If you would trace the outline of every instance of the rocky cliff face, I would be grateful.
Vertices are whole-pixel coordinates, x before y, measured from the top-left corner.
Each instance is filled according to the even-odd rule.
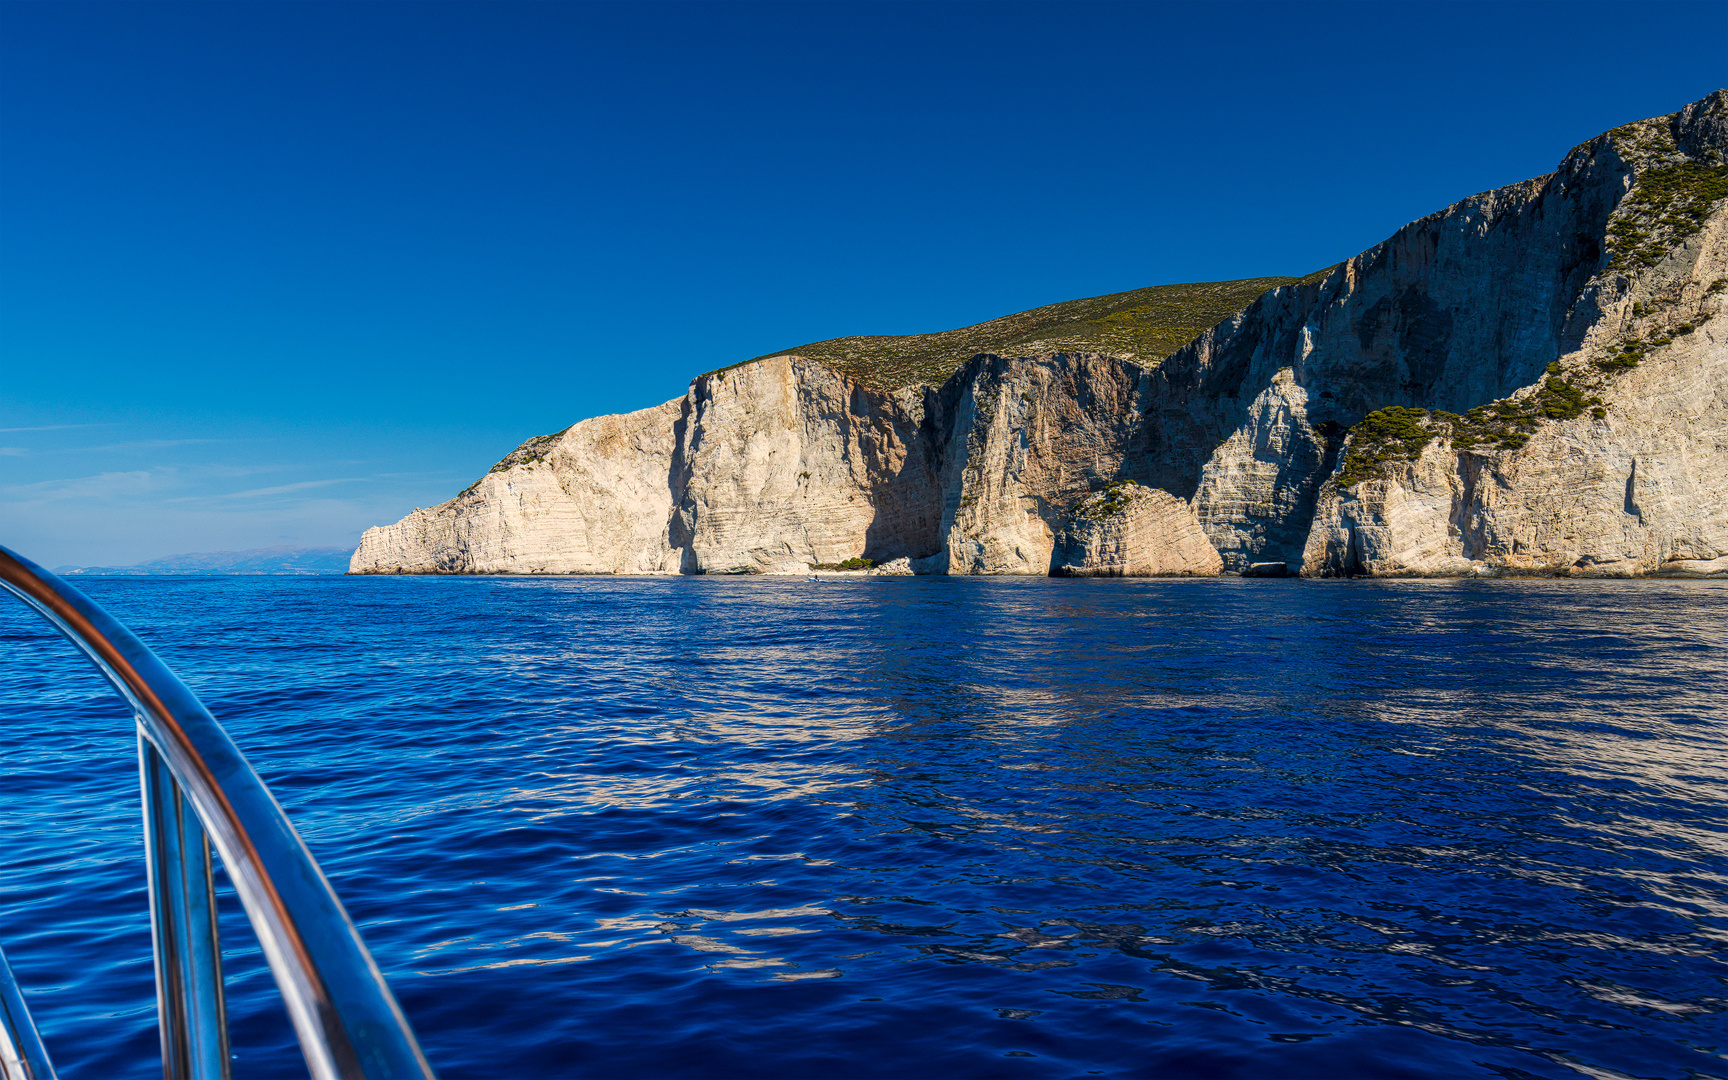
[[[1633,186],[1605,226],[1610,268],[1585,281],[1558,322],[1544,371],[1473,417],[1428,419],[1435,438],[1411,460],[1396,462],[1382,475],[1346,487],[1333,480],[1322,491],[1301,559],[1303,573],[1392,575],[1524,572],[1616,577],[1655,572],[1707,573],[1728,571],[1728,321],[1721,318],[1728,293],[1728,166],[1728,109],[1720,92],[1673,117],[1626,126],[1574,152],[1561,174],[1575,189],[1592,177],[1609,190]],[[1541,415],[1489,444],[1478,439],[1483,423],[1504,412]]]
[[[1222,570],[1222,562],[1187,502],[1164,492],[1124,480],[1078,502],[1058,536],[1050,573],[1059,576],[1215,576]]]
[[[677,573],[682,557],[666,543],[673,502],[667,479],[674,455],[682,402],[671,402],[656,408],[584,421],[559,435],[529,440],[463,493],[440,506],[419,510],[393,525],[367,530],[351,562],[351,573]]]
[[[896,395],[876,393],[817,363],[782,357],[698,378],[684,398],[641,412],[585,420],[558,434],[528,441],[457,498],[388,526],[367,531],[351,565],[355,573],[610,573],[619,574],[803,572],[809,564],[838,562],[869,550],[882,560],[934,553],[941,507],[936,462],[924,428],[925,390]]]
[[[917,573],[1207,574],[1278,562],[1307,574],[1626,573],[1728,571],[1728,248],[1728,93],[1720,92],[1674,115],[1625,126],[1574,149],[1554,174],[1473,197],[1412,224],[1318,280],[1279,287],[1164,360],[1145,366],[1098,354],[974,358],[944,384],[882,392],[805,358],[775,357],[699,378],[682,399],[633,414],[597,418],[525,444],[454,500],[366,534],[351,563],[353,572],[675,573],[792,572],[853,557],[906,561]]]

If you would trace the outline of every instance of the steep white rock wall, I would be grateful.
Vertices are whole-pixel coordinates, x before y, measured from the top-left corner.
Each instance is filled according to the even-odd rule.
[[[1624,576],[1664,571],[1716,572],[1699,565],[1728,556],[1728,290],[1710,293],[1712,282],[1728,279],[1728,210],[1724,210],[1658,266],[1603,296],[1604,313],[1580,348],[1555,362],[1560,373],[1595,390],[1604,401],[1602,419],[1588,415],[1541,424],[1521,449],[1456,448],[1444,437],[1427,446],[1418,459],[1342,491],[1330,485],[1320,501],[1304,557],[1305,573],[1390,575],[1507,572]],[[1597,374],[1624,339],[1637,333],[1667,339],[1634,368],[1613,374]]]
[[[1222,570],[1222,561],[1188,503],[1166,492],[1130,484],[1122,484],[1082,499],[1058,535],[1051,572],[1060,576],[1215,576]]]
[[[1309,389],[1296,381],[1292,367],[1274,370],[1268,386],[1250,403],[1241,427],[1230,433],[1202,466],[1192,505],[1212,544],[1235,555],[1233,570],[1281,554],[1290,523],[1305,520],[1315,490],[1327,474],[1327,448],[1308,422]]]
[[[366,531],[350,565],[355,573],[722,573],[803,572],[808,565],[867,555],[879,561],[930,555],[939,549],[940,502],[922,407],[924,396],[876,393],[825,366],[793,357],[777,357],[698,378],[684,398],[635,413],[584,420],[563,433],[526,442],[466,492],[437,507],[417,511],[395,524]]]
[[[1372,410],[1393,405],[1461,411],[1496,400],[1533,394],[1551,363],[1579,381],[1633,333],[1655,333],[1656,323],[1721,312],[1725,227],[1720,205],[1708,226],[1653,264],[1609,271],[1610,224],[1647,159],[1627,157],[1647,135],[1662,161],[1728,162],[1728,93],[1720,92],[1678,114],[1621,129],[1576,148],[1554,174],[1472,197],[1406,227],[1316,282],[1276,289],[1152,369],[1098,355],[975,358],[943,386],[882,394],[810,360],[782,356],[697,378],[684,398],[644,412],[584,421],[558,436],[529,441],[457,499],[366,534],[351,566],[358,572],[792,572],[861,555],[934,573],[1033,574],[1091,567],[1210,566],[1173,506],[1182,504],[1228,571],[1275,561],[1313,573],[1450,573],[1563,567],[1604,574],[1709,566],[1726,557],[1723,319],[1665,341],[1635,368],[1598,379],[1605,414],[1544,423],[1520,449],[1455,448],[1442,439],[1386,477],[1336,490],[1347,430]],[[1168,494],[1160,510],[1121,536],[1074,521],[1069,509],[1108,482],[1125,478]],[[1170,551],[1133,554],[1149,543]]]
[[[1663,270],[1607,272],[1608,223],[1633,181],[1624,128],[1576,147],[1551,175],[1471,197],[1400,229],[1391,239],[1343,263],[1319,283],[1278,288],[1169,358],[1154,374],[1156,405],[1145,451],[1160,462],[1152,482],[1192,501],[1230,570],[1263,560],[1302,565],[1320,486],[1335,469],[1341,444],[1325,435],[1356,423],[1371,410],[1393,405],[1463,411],[1537,384],[1549,364],[1619,332],[1616,312]],[[1720,163],[1728,152],[1728,92],[1719,92],[1675,115],[1627,126],[1659,134],[1698,163]],[[1686,270],[1698,289],[1711,279]]]
[[[594,573],[649,574],[678,572],[680,560],[667,543],[673,504],[668,481],[683,402],[673,401],[648,410],[588,419],[557,435],[529,441],[458,497],[436,507],[418,510],[395,524],[366,530],[349,566],[353,573]]]
[[[958,394],[943,394],[940,432],[943,454],[943,549],[921,569],[956,574],[1048,574],[1056,535],[1073,501],[1101,483],[1121,475],[1133,449],[1146,387],[1145,372],[1133,364],[1093,354],[1059,354],[1040,358],[977,357],[957,377]]]
[[[922,399],[878,393],[821,364],[794,357],[777,357],[697,379],[688,397],[689,415],[679,441],[673,483],[679,503],[670,542],[683,550],[680,564],[686,572],[803,572],[810,565],[867,556],[879,561],[932,555],[940,511],[935,472],[921,412]]]

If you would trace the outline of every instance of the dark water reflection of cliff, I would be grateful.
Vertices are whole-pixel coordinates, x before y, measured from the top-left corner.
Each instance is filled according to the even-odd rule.
[[[207,700],[274,786],[356,915],[445,1077],[1701,1077],[1728,1074],[1728,901],[1728,583],[922,580],[365,579],[96,579],[80,585],[140,630]],[[66,1077],[157,1074],[129,720],[73,656],[20,608],[0,609],[0,749],[6,763],[0,934]],[[228,921],[239,1076],[304,1076],[243,923]]]

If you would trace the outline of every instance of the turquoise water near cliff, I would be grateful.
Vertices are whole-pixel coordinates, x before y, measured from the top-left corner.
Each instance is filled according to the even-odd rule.
[[[1728,660],[1728,582],[1371,582],[982,579],[160,578],[80,580],[78,586],[135,629],[200,694],[276,792],[353,913],[444,1077],[1494,1077],[1689,1078],[1728,1075]],[[0,936],[64,1078],[158,1076],[133,737],[122,704],[47,625],[15,603],[0,606]],[[224,926],[239,1077],[304,1076],[271,983],[231,896]]]

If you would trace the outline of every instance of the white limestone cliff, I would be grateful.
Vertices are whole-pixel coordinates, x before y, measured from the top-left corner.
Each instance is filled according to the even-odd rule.
[[[456,499],[365,534],[350,566],[357,573],[803,573],[809,566],[863,557],[925,573],[1118,575],[1237,572],[1282,565],[1305,574],[1728,573],[1728,211],[1719,192],[1728,181],[1728,91],[1674,114],[1619,129],[1575,148],[1553,174],[1472,197],[1412,224],[1318,280],[1276,289],[1161,362],[1145,366],[1098,354],[974,358],[943,385],[884,392],[801,357],[775,357],[696,378],[683,398],[633,414],[595,418],[524,444]],[[1534,401],[1550,376],[1589,390],[1602,412],[1546,417],[1513,439],[1471,445],[1443,422],[1420,453],[1339,488],[1362,418],[1389,405],[1459,414],[1483,405]],[[1656,175],[1695,185],[1695,219],[1668,241],[1634,206]],[[1089,515],[1126,481],[1137,491],[1102,520]]]
[[[1659,572],[1716,573],[1728,568],[1728,304],[1728,290],[1708,293],[1708,283],[1728,278],[1728,212],[1719,211],[1700,235],[1626,290],[1582,348],[1557,360],[1559,371],[1582,383],[1631,332],[1668,339],[1634,367],[1601,380],[1602,418],[1585,415],[1540,425],[1520,449],[1460,448],[1441,435],[1412,462],[1398,464],[1386,478],[1368,479],[1345,491],[1329,485],[1320,501],[1304,556],[1304,573],[1390,576],[1501,572],[1625,577]],[[1641,319],[1630,315],[1635,304],[1657,310]]]
[[[684,418],[673,457],[670,488],[674,503],[668,542],[682,553],[677,568],[690,573],[803,573],[811,564],[839,562],[869,553],[879,562],[928,555],[939,512],[935,473],[923,427],[924,394],[898,395],[878,393],[823,365],[793,357],[776,357],[696,379],[681,406]]]
[[[1728,207],[1719,201],[1695,232],[1638,272],[1603,276],[1588,294],[1591,318],[1548,370],[1601,400],[1601,417],[1586,414],[1539,424],[1522,447],[1458,446],[1443,433],[1414,460],[1342,491],[1330,484],[1321,497],[1304,553],[1303,572],[1312,575],[1363,574],[1382,576],[1523,573],[1621,577],[1657,573],[1714,574],[1728,569]],[[1632,340],[1648,351],[1629,368],[1618,363]],[[1719,109],[1700,118],[1716,124],[1717,147],[1728,119]],[[1526,402],[1539,390],[1533,385],[1510,396]],[[1621,130],[1635,139],[1644,123]]]
[[[938,436],[941,440],[943,505],[938,552],[920,564],[921,571],[960,574],[1047,574],[1057,536],[1075,499],[1129,469],[1145,388],[1145,372],[1133,364],[1093,354],[1058,354],[1039,358],[975,357],[938,400]]]
[[[654,408],[582,421],[560,434],[529,440],[461,494],[438,507],[417,510],[396,524],[367,530],[350,564],[350,573],[675,573],[680,569],[679,555],[666,543],[673,502],[667,485],[681,403],[676,401]]]
[[[594,418],[524,444],[467,491],[439,507],[418,511],[394,525],[367,530],[350,566],[353,573],[585,573],[622,574],[803,572],[808,565],[856,557],[870,545],[886,559],[917,554],[897,539],[904,533],[935,532],[934,476],[915,453],[923,394],[896,396],[871,392],[829,368],[791,357],[781,357],[700,377],[684,398],[635,413]]]
[[[1059,537],[1050,573],[1060,576],[1217,576],[1223,564],[1188,503],[1166,492],[1125,482],[1079,500]]]

